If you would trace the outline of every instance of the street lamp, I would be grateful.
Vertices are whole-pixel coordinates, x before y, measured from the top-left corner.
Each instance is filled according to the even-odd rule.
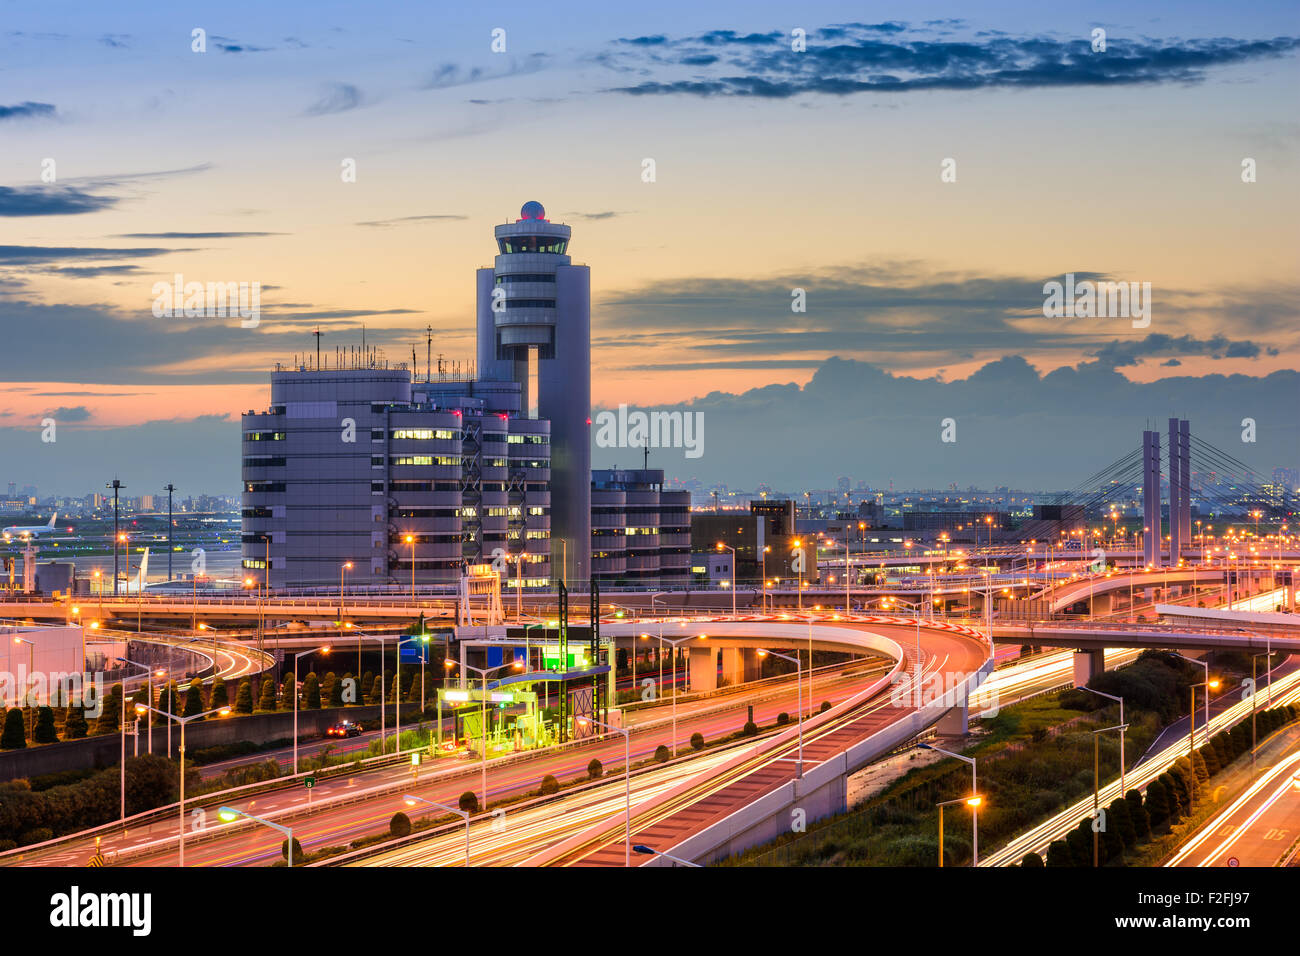
[[[719,552],[725,550],[730,552],[732,557],[731,577],[732,605],[732,619],[736,619],[736,593],[738,582],[738,574],[736,548],[727,545],[723,542],[718,542],[716,547]]]
[[[1128,725],[1122,723],[1111,727],[1101,728],[1093,731],[1094,743],[1094,788],[1093,863],[1094,867],[1099,866],[1099,828],[1096,822],[1099,816],[1099,746],[1100,734],[1114,730],[1119,730],[1122,736]],[[1121,798],[1123,795],[1123,783],[1121,783]],[[1123,766],[1121,753],[1121,771]]]
[[[613,726],[587,716],[578,716],[577,722],[584,725],[588,723],[622,734],[625,742],[625,764],[624,768],[625,786],[625,867],[630,867],[631,840],[630,783],[630,730]]]
[[[383,684],[384,680],[384,663],[386,647],[386,635],[373,635],[355,627],[351,622],[343,624],[345,629],[355,631],[359,636],[380,641],[381,647],[380,672],[378,678],[380,686],[381,736],[381,754],[386,754],[386,704]],[[361,648],[360,641],[358,641],[358,669],[356,679],[360,688],[361,676]]]
[[[415,535],[407,534],[404,540],[410,546],[411,564],[411,597],[413,606],[416,598],[415,583],[416,576],[415,547]]]
[[[184,765],[185,749],[185,728],[188,723],[215,714],[226,716],[232,711],[228,706],[185,717],[179,717],[164,710],[147,705],[137,704],[135,708],[138,715],[142,715],[151,711],[178,723],[180,727],[179,768],[178,838],[178,866],[184,867],[185,832],[184,819],[185,791]]]
[[[301,656],[312,654],[319,652],[328,654],[331,647],[327,645],[296,653],[293,656],[293,679],[294,683],[293,692],[294,714],[293,725],[293,771],[295,776],[298,772],[298,700],[299,696],[298,679],[298,661]]]
[[[344,604],[344,598],[345,590],[344,579],[345,573],[353,568],[353,562],[346,562],[341,566],[340,573],[340,587],[339,610],[339,620],[343,622],[345,609]]]
[[[969,763],[972,769],[972,783],[971,796],[972,815],[973,855],[972,866],[978,866],[978,844],[977,811],[980,799],[978,795],[977,776],[977,767],[975,758],[969,757],[948,751],[928,743],[917,743],[918,748],[929,750]]]
[[[126,688],[124,679],[122,683],[121,716],[120,723],[121,752],[120,759],[121,819],[125,821],[125,750]],[[147,675],[151,673],[149,666],[134,663],[123,658],[116,658],[120,662],[143,668]],[[136,738],[137,742],[136,749],[138,755],[138,732]]]
[[[664,638],[662,632],[662,621],[658,638],[661,643],[661,653],[663,644],[667,644],[673,648],[673,675],[672,679],[673,687],[672,730],[673,756],[677,755],[677,721],[676,700],[678,695],[677,672],[677,646],[694,639],[692,635],[676,639]],[[662,658],[660,664],[660,686],[662,686]]]
[[[421,639],[426,646],[429,638],[427,634],[413,635],[396,642],[397,659],[395,669],[395,682],[396,690],[394,695],[396,712],[396,745],[395,752],[400,754],[400,719],[401,693],[400,668],[401,645]],[[423,715],[424,673],[424,662],[425,652],[422,648],[421,659],[421,693],[422,697],[421,718]]]
[[[939,810],[939,820],[938,833],[939,837],[938,848],[938,865],[941,869],[944,865],[944,807],[959,804],[969,805],[972,809],[973,821],[983,798],[976,793],[970,797],[953,799],[936,804]],[[977,852],[972,864],[977,865]]]
[[[287,865],[291,868],[293,864],[293,836],[292,829],[265,819],[228,806],[223,806],[218,809],[218,817],[224,822],[229,823],[241,817],[256,822],[285,834],[287,841]]]
[[[527,553],[522,551],[517,555],[516,562],[516,616],[517,622],[522,622],[522,591],[524,568],[524,564],[527,558]]]
[[[916,661],[914,681],[915,697],[915,706],[919,709],[922,704],[923,697],[922,692],[922,658],[920,638],[920,622],[921,602],[909,602],[892,596],[884,598],[884,601],[903,605],[912,609],[915,615],[916,631]]]
[[[465,825],[465,867],[470,867],[470,814],[466,811],[438,803],[428,799],[412,795],[403,795],[403,800],[407,806],[413,807],[418,803],[426,804],[444,810],[462,817]]]
[[[657,850],[644,844],[635,844],[632,848],[634,852],[641,854],[658,856],[671,861],[675,864],[687,867],[700,868],[700,864],[695,863],[673,855]]]
[[[763,613],[766,614],[768,610],[768,600],[767,596],[768,582],[765,569],[766,554],[770,552],[771,546],[764,546],[761,551],[761,557],[762,567],[761,571],[762,577],[762,598],[761,605]]]
[[[1196,686],[1206,686],[1204,709],[1205,717],[1204,721],[1207,740],[1209,735],[1209,690],[1218,688],[1220,683],[1217,679],[1212,681],[1209,676],[1209,667],[1208,660],[1199,660],[1171,651],[1172,655],[1189,662],[1203,667],[1205,672],[1206,680],[1198,684],[1192,685],[1192,712],[1189,716],[1191,727],[1189,743],[1193,742],[1195,737],[1194,720],[1194,692]]]
[[[482,792],[482,809],[487,810],[487,731],[486,710],[487,688],[487,675],[496,671],[511,668],[522,669],[522,662],[515,660],[514,661],[493,667],[480,669],[466,663],[461,666],[480,675],[483,684],[481,696],[481,723],[480,730],[482,742],[481,753]]]
[[[1121,795],[1126,794],[1125,741],[1125,731],[1128,725],[1124,722],[1124,697],[1096,690],[1086,685],[1081,685],[1077,688],[1118,702],[1119,706],[1120,755],[1121,779]]]
[[[801,662],[797,656],[793,657],[764,649],[758,649],[757,653],[760,658],[770,655],[796,664],[797,682],[798,730],[798,753],[796,773],[796,778],[802,778],[803,762],[803,720],[804,716],[802,702]]]

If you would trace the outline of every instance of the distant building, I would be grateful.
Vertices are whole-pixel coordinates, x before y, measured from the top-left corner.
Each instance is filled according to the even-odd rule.
[[[676,586],[687,584],[690,578],[691,541],[690,492],[663,490],[664,472],[656,469],[594,470],[591,476],[592,577],[603,586],[619,585]]]

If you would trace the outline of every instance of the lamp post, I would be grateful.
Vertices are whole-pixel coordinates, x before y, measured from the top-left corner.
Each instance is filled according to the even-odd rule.
[[[978,804],[977,767],[975,758],[969,757],[948,751],[927,743],[917,743],[918,748],[932,750],[941,754],[969,763],[972,769],[972,799],[977,801],[971,804],[972,808],[972,839],[973,855],[972,866],[978,866],[978,843],[977,812]]]
[[[24,681],[24,707],[35,707],[35,696],[32,687],[32,675],[34,671],[34,642],[20,637],[14,637],[14,645],[27,644],[29,648],[29,668]],[[36,721],[33,718],[33,729]]]
[[[232,711],[229,707],[220,708],[185,717],[179,717],[164,710],[145,705],[136,704],[136,712],[141,715],[151,711],[178,723],[180,727],[178,827],[178,866],[184,867],[185,832],[184,821],[185,789],[184,773],[185,741],[185,728],[188,723],[215,714],[226,716]]]
[[[396,742],[396,753],[400,753],[400,717],[401,695],[400,668],[401,646],[406,643],[410,643],[417,640],[422,640],[427,646],[428,638],[427,634],[411,636],[396,642],[396,652],[397,656],[395,674]],[[421,690],[423,698],[423,659],[424,655],[422,649],[421,674]],[[421,712],[423,714],[423,700]]]
[[[522,589],[524,569],[524,564],[527,558],[527,552],[521,552],[517,555],[516,562],[516,618],[517,622],[522,622]]]
[[[407,806],[415,806],[418,802],[444,810],[462,817],[465,825],[465,867],[470,867],[470,814],[466,811],[448,806],[428,799],[408,794],[402,797]]]
[[[242,817],[256,822],[285,834],[287,841],[287,865],[291,868],[293,864],[293,836],[292,829],[234,808],[222,805],[218,810],[218,818],[228,823]]]
[[[916,632],[915,640],[916,644],[916,663],[914,679],[915,699],[915,706],[920,709],[923,697],[921,689],[922,679],[922,659],[920,637],[920,613],[921,607],[920,602],[909,602],[893,597],[888,597],[884,600],[912,608],[915,614]]]
[[[1121,795],[1126,794],[1125,739],[1125,732],[1128,725],[1124,722],[1124,697],[1096,690],[1086,685],[1081,685],[1077,688],[1118,702],[1119,706],[1119,716],[1120,724],[1115,728],[1106,729],[1120,729],[1120,741]]]
[[[309,650],[298,652],[293,655],[293,700],[294,706],[293,715],[293,771],[295,776],[298,772],[298,700],[299,696],[298,679],[298,661],[301,656],[312,654],[319,652],[327,654],[330,649],[328,645],[323,646]]]
[[[803,762],[803,719],[801,669],[801,661],[797,656],[793,657],[765,649],[760,649],[756,652],[760,658],[770,655],[796,664],[797,674],[797,704],[799,712],[798,717],[798,754],[796,772],[796,779],[802,778]]]
[[[416,569],[415,554],[415,535],[407,534],[404,540],[410,546],[411,566],[411,599],[413,606],[415,603],[416,596],[415,573]]]
[[[480,669],[466,663],[462,665],[467,669],[479,674],[482,680],[481,709],[481,725],[480,729],[482,742],[481,751],[482,810],[487,810],[487,736],[486,715],[487,677],[490,673],[508,668],[520,668],[522,663],[516,660],[511,662],[493,667]]]
[[[944,865],[944,808],[951,805],[964,803],[972,807],[973,820],[982,799],[977,793],[970,797],[944,801],[936,804],[939,810],[938,834],[939,838],[938,849],[938,865],[941,869]],[[977,865],[977,853],[971,865]]]
[[[798,556],[797,560],[799,573],[797,606],[798,610],[802,611],[802,601],[803,579],[804,568],[806,561],[806,557],[803,552],[801,539],[796,538],[794,542],[794,548],[792,553],[797,552]]]
[[[590,717],[578,716],[576,721],[581,724],[590,723],[608,730],[623,734],[625,745],[625,764],[624,768],[625,786],[625,867],[630,867],[631,840],[630,785],[630,730],[610,725]]]
[[[738,574],[736,549],[722,542],[718,542],[716,547],[719,552],[726,550],[730,552],[732,557],[731,580],[732,602],[732,619],[735,620],[736,616],[736,592],[738,584]]]
[[[767,595],[768,583],[765,569],[766,555],[771,550],[770,546],[764,546],[761,551],[761,562],[762,566],[761,570],[762,578],[761,607],[764,614],[768,612],[768,600]]]
[[[1209,676],[1209,662],[1188,657],[1176,652],[1170,652],[1175,656],[1204,668],[1206,679],[1203,683],[1192,686],[1192,706],[1193,714],[1188,717],[1192,719],[1190,737],[1194,740],[1195,735],[1194,728],[1194,694],[1195,686],[1206,686],[1204,709],[1205,718],[1204,722],[1207,741],[1209,734],[1209,690],[1218,688],[1219,680],[1211,680]]]
[[[700,868],[700,864],[695,863],[673,855],[660,851],[654,849],[644,844],[634,844],[632,850],[637,853],[641,854],[658,856],[671,861],[676,865],[680,865],[685,867]]]
[[[677,750],[677,721],[676,700],[678,695],[677,674],[677,646],[694,639],[693,635],[676,639],[664,638],[662,634],[662,622],[658,639],[662,644],[667,644],[673,648],[673,679],[672,740],[673,755],[676,756]],[[660,666],[661,673],[660,680],[662,686],[662,660]]]
[[[1099,744],[1100,734],[1114,730],[1119,730],[1121,734],[1121,741],[1128,724],[1121,724],[1110,727],[1093,730],[1094,744],[1094,786],[1093,867],[1099,867],[1099,830],[1096,822],[1099,816]],[[1121,798],[1123,795],[1123,783],[1121,783]],[[1121,751],[1121,772],[1123,768]]]
[[[386,648],[386,635],[372,635],[355,627],[350,623],[345,623],[344,628],[355,631],[360,637],[377,640],[381,643],[381,649],[380,672],[378,677],[381,687],[380,699],[381,719],[381,753],[386,753],[386,710],[383,684],[384,670],[384,660]],[[357,676],[358,686],[360,686],[361,676],[361,658],[360,641],[358,641],[358,669]]]
[[[339,618],[341,623],[344,619],[344,605],[345,601],[344,596],[345,592],[344,577],[345,573],[353,568],[353,562],[347,562],[341,565],[340,574]]]
[[[120,796],[121,806],[120,810],[121,820],[125,821],[125,750],[126,688],[125,681],[122,681],[122,691],[120,729],[121,747],[120,762]],[[129,664],[133,666],[143,668],[147,674],[151,673],[150,668],[144,665],[129,661],[124,658],[116,658],[120,662]],[[138,750],[138,732],[137,734],[137,752]]]

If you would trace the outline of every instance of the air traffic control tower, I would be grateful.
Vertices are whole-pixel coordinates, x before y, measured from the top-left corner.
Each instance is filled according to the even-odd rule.
[[[498,250],[494,266],[477,271],[477,359],[479,379],[519,382],[522,414],[551,421],[551,524],[552,556],[553,566],[571,586],[586,582],[591,576],[590,373],[590,269],[572,263],[568,251],[571,226],[549,222],[542,204],[532,200],[523,205],[518,220],[494,227]]]

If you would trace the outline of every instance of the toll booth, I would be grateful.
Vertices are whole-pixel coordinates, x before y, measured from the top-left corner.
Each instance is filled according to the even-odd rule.
[[[479,755],[497,756],[502,754],[545,746],[552,743],[538,707],[538,693],[523,688],[492,686],[487,687],[445,688],[437,690],[437,717],[435,747],[438,754],[455,753],[463,747]],[[444,738],[442,731],[444,712],[454,717],[452,737]]]

